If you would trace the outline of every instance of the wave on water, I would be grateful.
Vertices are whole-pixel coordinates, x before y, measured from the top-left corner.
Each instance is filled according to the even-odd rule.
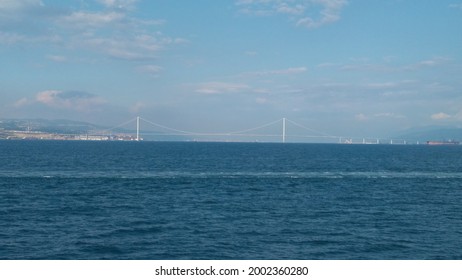
[[[180,179],[184,178],[199,179],[225,179],[242,178],[293,179],[389,179],[408,179],[414,179],[418,178],[427,179],[462,179],[462,172],[398,172],[394,171],[354,172],[347,171],[331,172],[316,171],[300,172],[275,172],[271,171],[267,172],[251,172],[253,171],[245,172],[189,172],[185,171],[137,172],[130,171],[130,172],[119,171],[99,172],[50,171],[44,172],[0,172],[0,178],[25,178],[62,179],[151,179]]]

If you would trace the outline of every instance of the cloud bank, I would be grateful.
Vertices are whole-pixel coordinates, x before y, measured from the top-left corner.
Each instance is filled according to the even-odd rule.
[[[48,90],[37,93],[35,101],[38,103],[43,104],[49,107],[68,110],[83,111],[90,111],[95,109],[106,102],[103,99],[93,94],[88,93],[79,91],[67,91],[51,90]]]
[[[98,10],[73,9],[47,5],[38,0],[2,0],[0,4],[0,44],[9,45],[25,43],[42,43],[51,46],[79,51],[85,51],[104,55],[111,58],[126,60],[148,60],[156,58],[160,52],[170,45],[186,42],[182,39],[166,36],[157,29],[165,22],[161,20],[142,20],[135,17],[133,13],[137,0],[97,0],[101,5]]]
[[[236,3],[242,13],[258,16],[267,16],[282,15],[286,16],[298,26],[304,27],[309,29],[318,28],[322,26],[336,22],[341,18],[341,10],[349,3],[345,0],[237,0]]]

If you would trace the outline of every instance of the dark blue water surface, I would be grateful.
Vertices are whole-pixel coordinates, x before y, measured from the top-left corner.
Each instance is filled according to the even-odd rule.
[[[0,141],[0,259],[462,259],[462,146],[426,146],[228,143],[109,142]]]

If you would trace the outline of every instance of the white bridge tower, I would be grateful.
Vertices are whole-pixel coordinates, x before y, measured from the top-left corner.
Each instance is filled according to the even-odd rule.
[[[137,120],[137,125],[136,130],[137,128],[136,137],[136,141],[140,141],[140,136],[139,138],[140,132],[140,117],[138,116],[136,120]]]
[[[286,118],[281,119],[283,120],[282,129],[282,143],[285,143],[286,133]]]

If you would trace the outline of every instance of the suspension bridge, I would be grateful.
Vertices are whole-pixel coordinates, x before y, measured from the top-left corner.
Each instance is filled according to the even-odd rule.
[[[287,118],[283,118],[258,126],[240,130],[225,132],[197,132],[184,130],[171,127],[148,120],[138,116],[135,118],[103,131],[104,134],[111,135],[122,129],[136,133],[131,139],[137,141],[142,141],[147,135],[154,140],[160,140],[174,137],[188,141],[220,141],[227,142],[231,141],[242,142],[279,142],[283,143],[290,142],[334,143],[351,144],[408,144],[407,140],[399,139],[387,139],[372,137],[351,137],[334,135],[310,128],[297,122]]]

